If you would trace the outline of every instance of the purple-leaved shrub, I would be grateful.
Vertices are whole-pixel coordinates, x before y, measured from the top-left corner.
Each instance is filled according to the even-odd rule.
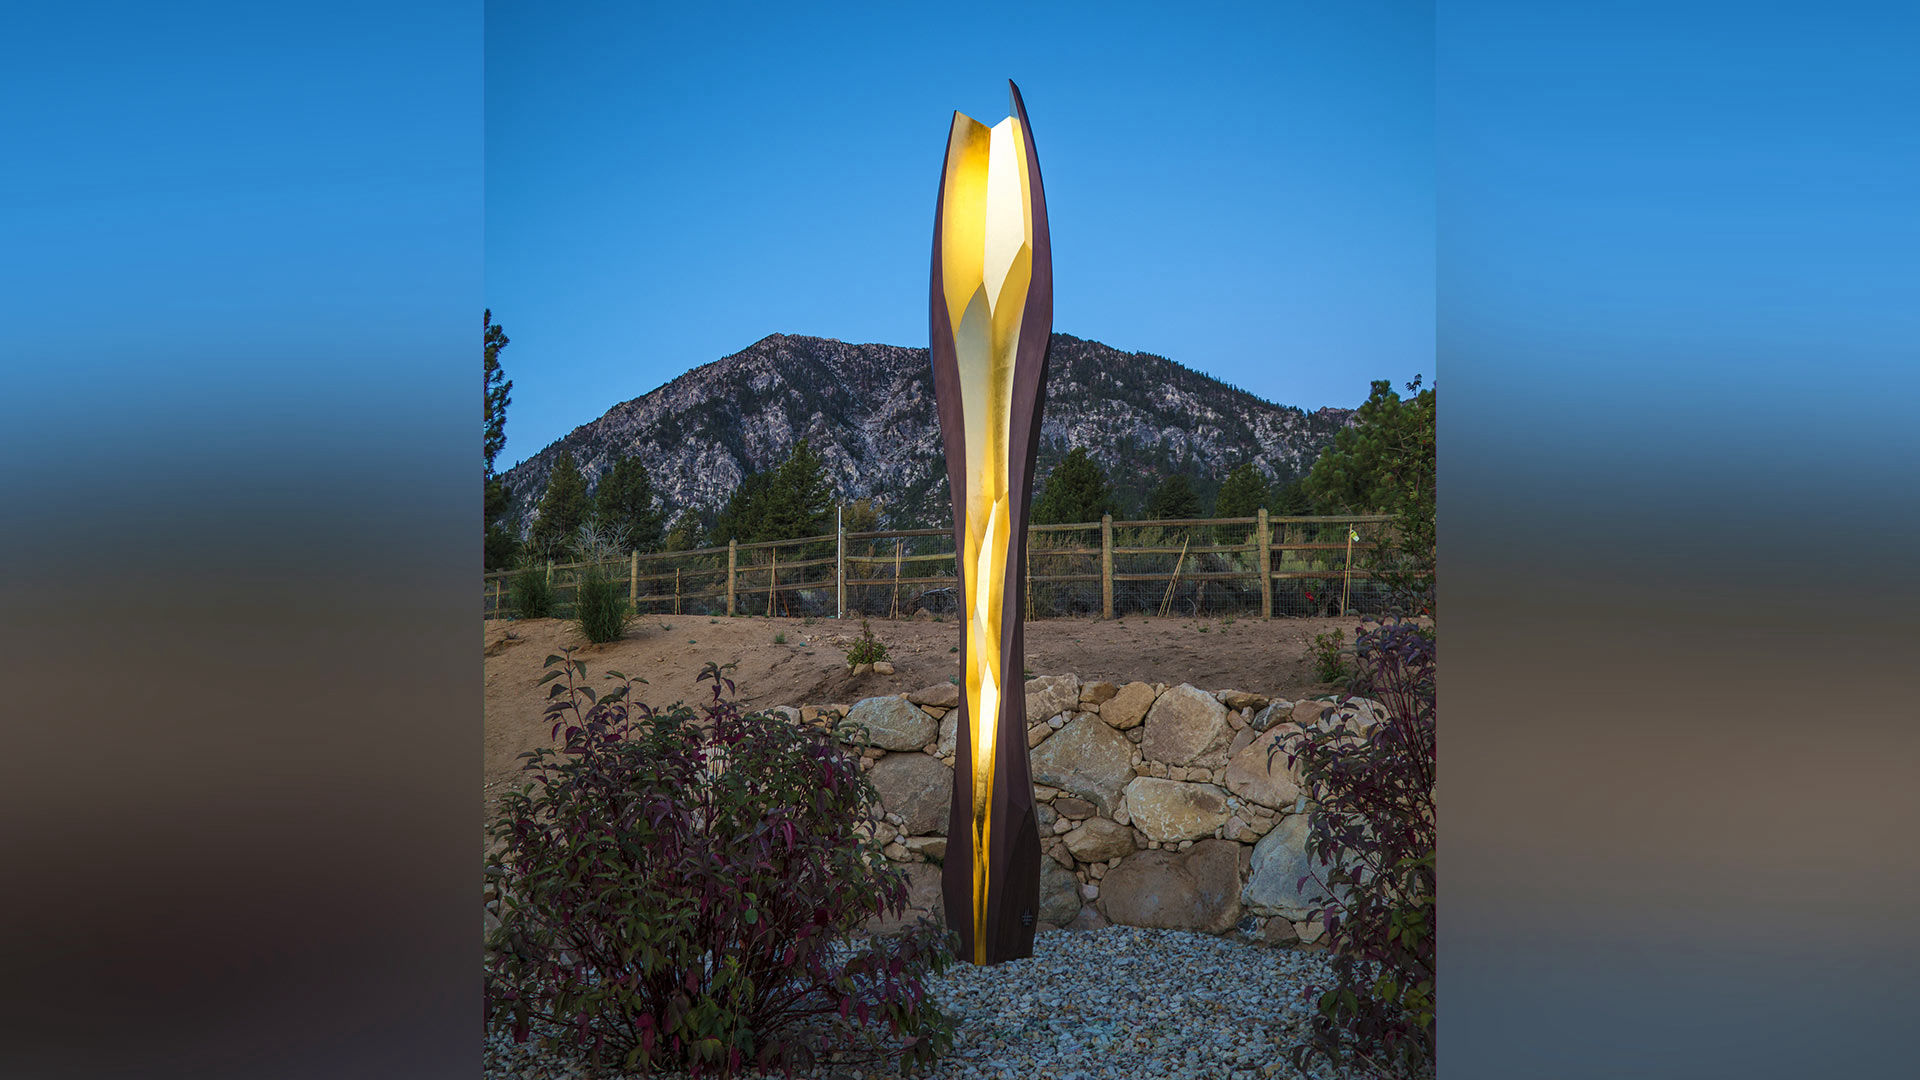
[[[1321,911],[1337,983],[1320,997],[1308,1040],[1294,1049],[1296,1065],[1317,1054],[1386,1077],[1430,1076],[1435,1057],[1435,969],[1436,818],[1433,798],[1437,755],[1434,631],[1410,621],[1389,620],[1366,626],[1357,634],[1351,695],[1380,703],[1387,714],[1368,727],[1363,715],[1332,713],[1287,741],[1284,748],[1301,775],[1313,803],[1307,847],[1313,874],[1331,898]]]
[[[488,887],[500,897],[500,925],[489,935],[485,966],[487,1022],[522,1039],[534,1036],[570,1047],[594,1064],[639,1072],[682,1067],[697,1075],[729,1076],[748,1066],[794,1070],[817,1061],[927,1063],[951,1046],[954,1025],[928,996],[924,978],[951,958],[948,934],[923,920],[902,934],[862,938],[857,931],[870,917],[906,910],[906,879],[859,832],[876,799],[855,758],[825,735],[739,708],[724,670],[710,664],[700,678],[712,684],[712,699],[699,711],[682,704],[658,710],[633,699],[637,679],[610,671],[614,686],[597,695],[587,684],[587,667],[568,652],[546,659],[555,746],[525,754],[527,783],[504,798],[493,825]]]

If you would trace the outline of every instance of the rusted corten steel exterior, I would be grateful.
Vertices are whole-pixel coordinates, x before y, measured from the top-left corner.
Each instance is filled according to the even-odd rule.
[[[964,680],[959,709],[952,807],[942,875],[947,924],[960,935],[962,958],[986,964],[1030,956],[1039,906],[1040,842],[1028,756],[1024,686],[1024,633],[1026,540],[1044,401],[1052,312],[1050,243],[1040,169],[1019,88],[1010,83],[1012,110],[1021,132],[1030,216],[1031,275],[1023,307],[1011,383],[1006,455],[1010,510],[1008,549],[1001,574],[1000,669],[1002,677],[996,716],[972,717]],[[968,461],[960,366],[943,277],[942,241],[949,171],[945,162],[936,207],[930,293],[931,361],[953,502],[959,595],[971,597],[976,566],[967,565]],[[974,768],[976,723],[994,724],[984,913],[976,918]],[[969,633],[961,626],[961,672],[968,672]],[[955,113],[956,129],[965,118]]]

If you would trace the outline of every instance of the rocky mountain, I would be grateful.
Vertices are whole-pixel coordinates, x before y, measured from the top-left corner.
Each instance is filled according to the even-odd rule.
[[[668,506],[710,512],[720,507],[745,475],[778,464],[802,437],[822,456],[840,499],[874,497],[893,528],[951,524],[946,477],[928,350],[776,333],[733,355],[694,369],[646,395],[621,403],[507,471],[502,478],[511,501],[510,520],[528,526],[558,452],[570,450],[591,488],[621,455],[639,455]],[[1153,485],[1172,471],[1186,472],[1204,498],[1242,460],[1252,460],[1272,479],[1302,476],[1353,411],[1326,407],[1313,412],[1274,404],[1157,355],[1125,352],[1065,334],[1053,334],[1037,476],[1041,477],[1072,448],[1085,447],[1113,480],[1123,508],[1136,508]]]

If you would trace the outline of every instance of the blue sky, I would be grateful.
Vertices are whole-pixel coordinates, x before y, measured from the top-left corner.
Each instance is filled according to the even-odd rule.
[[[1283,404],[1357,406],[1372,379],[1434,375],[1433,19],[1429,4],[1404,2],[1222,6],[1211,15],[1159,5],[835,5],[824,11],[781,5],[713,11],[686,5],[488,3],[486,31],[486,298],[514,342],[502,356],[515,387],[502,466],[522,459],[613,405],[777,331],[924,347],[932,208],[949,116],[955,108],[990,123],[1006,115],[1006,79],[1018,80],[1028,105],[1045,177],[1055,249],[1056,330],[1167,356]]]

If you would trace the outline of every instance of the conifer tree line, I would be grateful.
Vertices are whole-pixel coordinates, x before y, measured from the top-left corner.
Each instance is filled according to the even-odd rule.
[[[651,552],[822,535],[834,530],[835,494],[823,458],[802,438],[783,461],[765,470],[747,474],[716,513],[667,506],[638,457],[620,457],[590,485],[569,450],[557,454],[532,525],[523,539],[515,536],[505,521],[509,503],[494,464],[505,443],[505,415],[513,383],[505,378],[499,355],[510,341],[487,310],[484,322],[485,565],[488,570],[507,568],[520,559],[568,558],[586,526],[602,538],[617,537],[621,549]],[[1253,516],[1263,507],[1272,515],[1387,513],[1396,516],[1401,563],[1411,562],[1431,577],[1435,484],[1435,390],[1416,376],[1404,400],[1388,381],[1374,381],[1369,398],[1304,477],[1269,477],[1251,461],[1242,461],[1226,473],[1207,496],[1185,471],[1173,470],[1149,490],[1134,516],[1138,521]],[[1108,474],[1084,447],[1074,447],[1045,474],[1032,504],[1035,524],[1094,522],[1106,514],[1127,519]],[[877,499],[860,499],[845,508],[844,522],[849,531],[878,530],[883,516]]]

